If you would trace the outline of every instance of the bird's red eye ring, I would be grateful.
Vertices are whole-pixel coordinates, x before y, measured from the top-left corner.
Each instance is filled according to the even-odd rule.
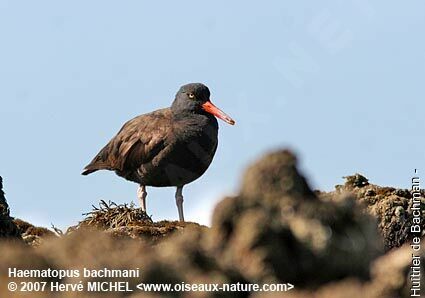
[[[196,96],[192,93],[189,93],[188,96],[190,99],[194,99],[195,97]]]

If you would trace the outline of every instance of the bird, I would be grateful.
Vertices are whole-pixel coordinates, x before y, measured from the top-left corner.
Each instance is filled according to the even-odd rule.
[[[216,117],[231,125],[235,124],[234,120],[211,102],[209,88],[201,83],[190,83],[180,87],[171,106],[138,116],[125,123],[119,131],[83,170],[82,175],[87,175],[100,170],[114,171],[117,175],[139,185],[137,195],[142,211],[146,212],[147,186],[158,187],[176,187],[175,200],[180,221],[184,223],[183,202],[183,187],[197,179],[205,173],[212,161],[218,145],[218,122]]]

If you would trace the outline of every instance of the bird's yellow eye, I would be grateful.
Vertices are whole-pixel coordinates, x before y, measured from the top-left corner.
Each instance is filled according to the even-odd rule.
[[[195,97],[196,96],[192,93],[189,93],[188,96],[190,99],[194,99]]]

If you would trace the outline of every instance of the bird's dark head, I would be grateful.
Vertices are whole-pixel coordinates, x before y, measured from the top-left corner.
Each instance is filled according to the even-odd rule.
[[[229,124],[234,125],[235,121],[221,110],[211,103],[210,98],[210,92],[208,87],[201,83],[191,83],[182,86],[177,93],[174,101],[171,107],[174,113],[182,114],[187,113],[208,113],[213,115],[221,119]]]

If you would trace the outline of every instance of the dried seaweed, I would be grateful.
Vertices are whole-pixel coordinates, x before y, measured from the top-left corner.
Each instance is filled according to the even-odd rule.
[[[93,206],[93,210],[87,213],[82,214],[87,217],[80,222],[79,221],[78,227],[93,227],[103,229],[111,229],[121,227],[125,227],[149,223],[153,223],[152,218],[145,213],[141,208],[135,208],[133,203],[129,204],[116,204],[115,202],[109,201],[108,203],[103,200],[100,200],[99,207]]]

